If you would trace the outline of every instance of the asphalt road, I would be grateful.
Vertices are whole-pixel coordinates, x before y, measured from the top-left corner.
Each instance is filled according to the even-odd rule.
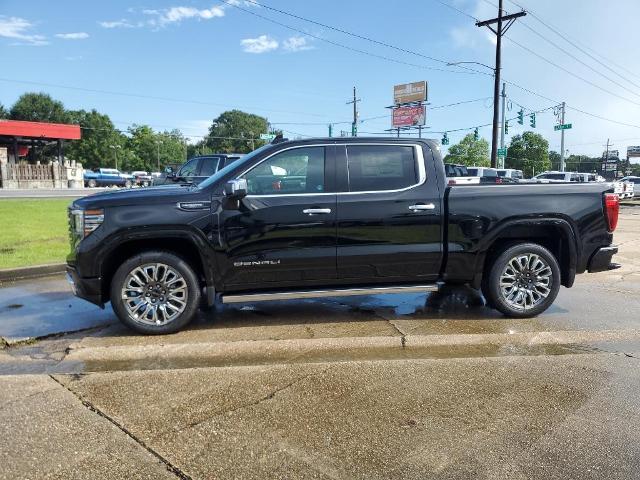
[[[0,287],[0,335],[11,344],[0,352],[0,478],[360,478],[563,478],[640,478],[640,443],[637,439],[640,410],[640,208],[623,209],[615,240],[620,246],[620,270],[579,276],[573,289],[562,289],[554,307],[536,319],[510,320],[485,307],[481,296],[462,287],[428,295],[393,295],[233,305],[203,315],[185,332],[163,337],[140,337],[117,323],[110,309],[104,311],[73,299],[61,277]]]

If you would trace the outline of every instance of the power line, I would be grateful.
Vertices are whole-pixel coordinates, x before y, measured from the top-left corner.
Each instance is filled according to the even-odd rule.
[[[474,20],[475,21],[479,21],[479,19],[478,19],[472,15],[446,2],[439,0],[432,0],[442,5],[459,13],[465,16]]]
[[[523,21],[521,24],[526,28],[532,32],[537,36],[541,38],[581,64],[585,66],[595,73],[608,80],[618,86],[622,88],[626,91],[636,96],[640,96],[639,94],[625,86],[609,76],[602,73],[590,65],[585,62],[581,60],[570,52],[560,46],[535,30],[525,23]],[[604,67],[604,66],[600,61],[599,63]]]
[[[378,40],[337,27],[330,25],[292,13],[272,7],[254,0],[245,0],[245,2],[294,18],[325,28],[350,36],[405,53],[416,55],[433,61],[447,65],[448,61],[427,55]],[[234,6],[233,2],[229,2],[229,0],[219,0],[225,3]]]
[[[637,106],[640,106],[640,103],[622,96],[616,93],[590,81],[578,75],[564,67],[550,60],[518,42],[510,37],[504,37],[506,38],[519,47],[549,64],[586,83],[604,92],[614,96]]]
[[[323,117],[324,115],[315,114],[307,112],[298,112],[268,109],[217,103],[197,100],[183,99],[150,95],[89,88],[41,82],[4,78],[0,78],[0,81],[4,82],[40,86],[52,88],[59,88],[78,91],[111,95],[152,100],[201,105],[212,106],[227,108],[240,108],[258,111],[289,114],[296,115],[302,115],[318,117]]]
[[[585,55],[591,58],[598,63],[602,64],[602,62],[589,53],[587,49],[597,55],[605,61],[614,66],[623,70],[631,75],[636,75],[638,74],[629,70],[623,66],[618,64],[600,53],[599,53],[592,48],[585,46],[581,47],[577,41],[572,40],[567,36],[563,34],[555,27],[546,22],[539,16],[530,10],[528,10],[531,16],[547,28],[566,41]],[[619,76],[631,84],[639,88],[640,86],[628,78],[618,73]],[[523,7],[514,1],[510,0],[508,1],[522,9]],[[605,65],[603,65],[606,68],[610,68]]]
[[[278,21],[242,7],[239,5],[228,0],[219,0],[220,2],[228,5],[269,22],[307,36],[326,43],[351,51],[372,57],[395,63],[423,69],[452,73],[472,75],[481,74],[485,75],[487,73],[464,67],[459,67],[470,71],[460,71],[424,65],[416,64],[377,54],[345,45],[319,36]],[[406,50],[406,52],[425,57],[424,55]],[[363,37],[360,37],[380,44],[384,43]],[[340,30],[335,27],[325,27]],[[348,33],[357,37],[357,34]],[[402,50],[400,47],[390,47],[395,48]],[[305,20],[311,22],[318,23],[311,20]],[[266,5],[258,4],[266,8]],[[447,63],[439,59],[438,61]]]
[[[330,124],[335,125],[346,124],[350,124],[353,122],[352,121],[326,122],[269,122],[273,125],[288,125],[321,126]],[[428,107],[429,110],[433,110],[456,106],[480,101],[484,101],[492,97],[483,97],[477,99],[465,100],[443,105],[431,106]],[[391,117],[389,112],[388,114],[359,119],[360,124],[367,121]]]
[[[640,125],[629,124],[627,123],[608,118],[582,110],[578,108],[568,105],[565,107],[570,109],[589,116],[612,123],[614,123],[623,126],[634,128],[639,128],[640,130]]]

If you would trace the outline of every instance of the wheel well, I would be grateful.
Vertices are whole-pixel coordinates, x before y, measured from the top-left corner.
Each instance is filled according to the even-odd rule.
[[[536,243],[548,249],[554,256],[558,262],[561,273],[561,284],[568,287],[572,286],[574,274],[571,269],[570,239],[562,228],[550,225],[546,226],[529,227],[527,226],[517,226],[511,227],[491,244],[486,253],[483,266],[482,277],[489,272],[491,263],[497,256],[509,247],[515,244],[524,243]]]
[[[135,255],[148,251],[166,251],[172,253],[186,261],[195,271],[202,284],[206,281],[201,257],[198,249],[195,244],[188,240],[181,238],[174,239],[149,239],[133,240],[123,243],[110,252],[103,262],[102,279],[101,285],[103,298],[109,298],[111,281],[116,271],[123,262]]]

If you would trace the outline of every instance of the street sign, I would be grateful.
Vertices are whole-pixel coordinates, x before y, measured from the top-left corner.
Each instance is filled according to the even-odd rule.
[[[406,103],[423,102],[427,100],[427,81],[423,81],[419,82],[415,82],[406,84],[394,85],[394,104],[397,105]]]
[[[555,131],[570,129],[572,128],[572,124],[561,124],[559,125],[555,125],[554,128]]]
[[[507,148],[498,148],[497,151],[497,155],[499,156],[506,157],[507,153]]]
[[[260,134],[260,139],[262,140],[271,141],[277,136],[274,134]]]

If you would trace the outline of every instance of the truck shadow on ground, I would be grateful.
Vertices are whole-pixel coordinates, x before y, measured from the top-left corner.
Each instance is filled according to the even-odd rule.
[[[451,323],[451,330],[487,332],[504,332],[510,324],[538,322],[533,319],[508,319],[496,310],[487,307],[480,292],[467,286],[445,286],[440,291],[428,294],[393,294],[315,299],[247,303],[217,306],[207,311],[199,312],[196,319],[182,332],[173,335],[187,335],[200,331],[201,335],[207,331],[213,334],[240,329],[265,329],[263,334],[269,336],[266,330],[273,329],[273,338],[280,338],[285,329],[293,329],[286,335],[293,334],[294,329],[321,329],[352,332],[354,336],[375,335],[378,328],[373,324],[399,320],[428,324],[436,323],[440,325]],[[110,336],[128,336],[136,334],[119,323],[103,333]],[[566,312],[562,307],[552,306],[548,311],[555,314]]]

